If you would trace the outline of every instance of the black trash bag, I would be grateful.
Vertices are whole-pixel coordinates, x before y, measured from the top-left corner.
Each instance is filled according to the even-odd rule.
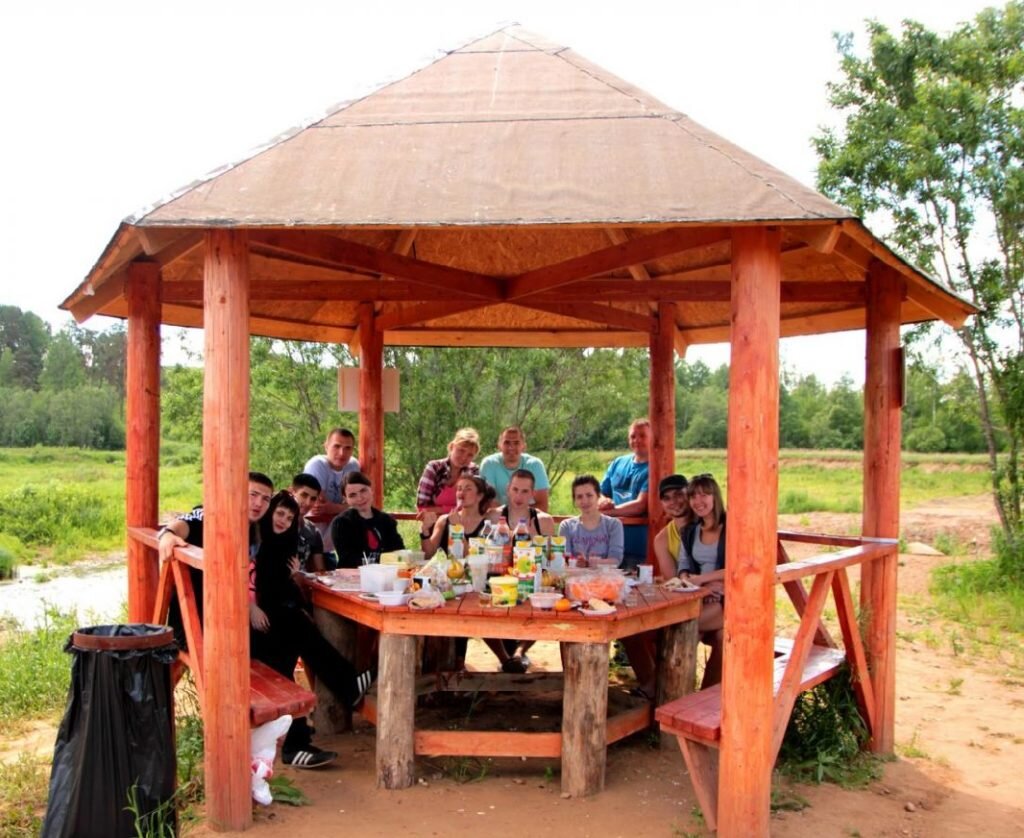
[[[65,714],[57,734],[49,788],[48,807],[41,834],[45,838],[116,838],[136,835],[135,814],[127,809],[133,786],[139,813],[153,819],[158,806],[174,834],[178,834],[172,800],[177,782],[170,664],[178,657],[172,631],[165,626],[132,624],[98,626],[80,629],[69,637],[64,650],[73,654],[71,680]]]

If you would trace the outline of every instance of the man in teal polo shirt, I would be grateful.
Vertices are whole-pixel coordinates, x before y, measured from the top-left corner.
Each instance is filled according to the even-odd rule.
[[[535,479],[534,492],[534,506],[543,511],[548,511],[549,495],[550,486],[545,467],[541,460],[526,453],[526,438],[521,428],[517,426],[509,426],[502,430],[498,440],[498,453],[492,454],[483,459],[480,465],[480,476],[496,489],[497,494],[496,505],[508,504],[507,488],[513,473],[522,468],[532,473]]]

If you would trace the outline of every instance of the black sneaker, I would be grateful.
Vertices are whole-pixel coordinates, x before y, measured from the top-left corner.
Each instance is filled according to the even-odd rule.
[[[312,769],[322,767],[331,763],[337,759],[338,754],[333,751],[320,749],[310,744],[309,748],[291,752],[282,752],[282,759],[285,765],[301,769]]]

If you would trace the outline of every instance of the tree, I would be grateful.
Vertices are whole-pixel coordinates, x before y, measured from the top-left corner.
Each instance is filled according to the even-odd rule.
[[[39,378],[40,388],[49,391],[63,391],[82,386],[86,383],[86,364],[84,355],[68,331],[62,331],[53,338],[46,353],[43,368]]]
[[[908,20],[898,37],[876,22],[868,22],[869,48],[866,58],[855,54],[852,34],[837,36],[843,79],[830,87],[830,103],[846,115],[842,132],[825,130],[813,141],[821,159],[818,175],[819,187],[858,214],[891,226],[890,240],[897,249],[975,304],[981,312],[956,331],[972,372],[992,474],[992,485],[1007,550],[1008,573],[1024,581],[1024,529],[1022,525],[1021,447],[1024,442],[1024,112],[1021,100],[1024,66],[1024,3],[1017,1],[998,9],[988,9],[944,38]],[[999,435],[1005,439],[1006,452],[1000,456]]]
[[[49,326],[33,312],[24,312],[18,307],[0,304],[0,386],[9,386],[37,390],[46,351],[50,339]]]

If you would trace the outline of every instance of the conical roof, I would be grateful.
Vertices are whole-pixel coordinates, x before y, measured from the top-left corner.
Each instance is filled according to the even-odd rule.
[[[503,345],[647,345],[651,306],[660,299],[676,300],[685,343],[728,339],[729,228],[739,224],[774,223],[784,228],[783,335],[863,326],[863,279],[870,259],[886,260],[909,280],[905,320],[964,318],[970,308],[887,250],[844,208],[566,48],[512,25],[450,52],[410,75],[348,103],[125,221],[84,284],[64,304],[77,315],[126,313],[122,290],[126,263],[144,256],[162,265],[164,321],[197,326],[201,321],[202,229],[230,227],[250,229],[253,281],[253,331],[284,337],[348,340],[358,322],[358,301],[375,300],[390,343],[483,343]]]

